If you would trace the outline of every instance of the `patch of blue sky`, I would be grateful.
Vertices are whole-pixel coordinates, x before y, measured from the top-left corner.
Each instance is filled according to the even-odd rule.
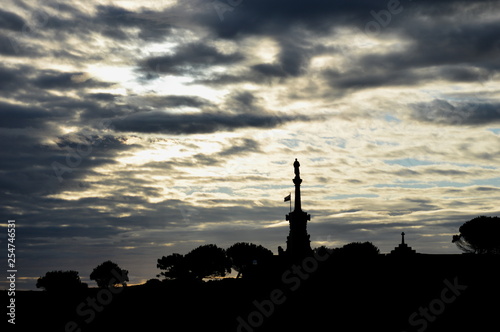
[[[475,180],[468,182],[441,181],[424,182],[406,181],[384,184],[377,184],[373,187],[380,188],[400,188],[421,189],[425,189],[439,187],[451,187],[460,188],[472,186],[487,186],[500,187],[500,177],[496,178],[484,179],[479,180]]]
[[[432,183],[434,187],[466,187],[471,185],[471,183],[454,182],[450,181],[437,181],[435,182],[430,182]]]
[[[403,158],[401,159],[389,159],[383,160],[385,164],[392,165],[399,165],[407,167],[423,166],[434,165],[449,165],[461,167],[466,168],[472,167],[476,167],[486,169],[496,169],[499,167],[491,166],[485,166],[472,164],[462,163],[438,162],[437,161],[421,160],[413,158]]]
[[[330,196],[326,196],[325,199],[332,200],[336,200],[352,198],[376,198],[380,196],[376,194],[346,194],[344,195],[338,195]]]
[[[345,139],[332,137],[333,138],[329,138],[324,142],[327,144],[331,146],[335,146],[339,147],[343,149],[345,149],[346,145],[346,141]]]
[[[413,182],[397,182],[399,183],[385,184],[375,184],[374,187],[379,188],[400,188],[419,189],[425,189],[434,187],[436,186],[429,183]]]
[[[283,139],[279,140],[280,143],[290,148],[295,148],[299,146],[300,141],[297,139]]]
[[[402,159],[401,159],[384,160],[384,163],[391,165],[399,165],[407,167],[417,166],[428,165],[432,165],[439,164],[438,162],[428,161],[411,158],[404,158]]]
[[[207,192],[224,193],[229,195],[233,195],[234,194],[233,190],[229,187],[218,187],[218,188],[211,190],[207,191]]]
[[[398,146],[401,145],[397,142],[381,141],[369,141],[369,142],[379,146]]]
[[[500,187],[500,177],[496,177],[498,178],[480,179],[467,182],[455,182],[443,181],[433,182],[431,183],[437,185],[435,186],[444,187],[459,187],[480,186],[487,186]]]
[[[493,170],[498,168],[499,167],[491,166],[487,166],[471,164],[461,163],[449,163],[452,165],[467,168],[472,167],[476,167],[486,169],[491,169]]]
[[[476,185],[487,186],[493,186],[500,187],[500,177],[495,177],[497,178],[493,178],[477,180],[473,181],[473,184]]]
[[[500,133],[500,128],[488,128],[487,130],[495,134],[499,135]]]
[[[394,116],[389,114],[385,114],[384,116],[384,120],[387,122],[391,123],[392,122],[400,123],[401,121],[401,120]]]
[[[277,189],[281,189],[285,191],[285,193],[287,192],[294,191],[293,184],[289,185],[269,185],[261,184],[263,185],[253,186],[246,186],[243,188],[248,189],[260,189],[264,190]],[[304,188],[304,186],[300,186],[303,188]]]

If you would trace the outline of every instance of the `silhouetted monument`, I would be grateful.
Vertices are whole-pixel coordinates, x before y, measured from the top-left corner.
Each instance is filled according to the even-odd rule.
[[[416,254],[416,251],[414,250],[405,243],[404,238],[405,233],[403,232],[401,233],[402,239],[402,241],[397,248],[396,246],[395,249],[391,251],[390,255],[404,256],[408,255],[412,255]]]
[[[292,180],[295,185],[295,198],[294,211],[286,215],[286,220],[289,221],[290,229],[289,235],[287,238],[287,242],[286,255],[293,260],[300,259],[312,254],[312,250],[310,244],[310,237],[307,232],[307,223],[310,219],[310,215],[301,210],[301,194],[300,187],[302,180],[300,177],[300,164],[295,158],[294,167],[295,178]]]

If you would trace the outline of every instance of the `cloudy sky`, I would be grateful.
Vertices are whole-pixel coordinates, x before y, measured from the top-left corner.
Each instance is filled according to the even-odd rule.
[[[238,241],[256,242],[274,251],[285,244],[288,228],[285,216],[289,208],[282,198],[293,190],[293,161],[297,157],[301,164],[303,208],[313,216],[309,225],[313,248],[323,244],[334,248],[353,241],[371,241],[386,253],[399,243],[402,230],[412,248],[424,253],[460,253],[450,240],[462,223],[478,215],[500,215],[500,74],[500,4],[496,1],[411,0],[353,1],[244,0],[64,1],[6,1],[0,9],[0,179],[2,244],[6,242],[6,220],[15,218],[17,227],[18,288],[33,289],[37,278],[54,269],[78,270],[86,283],[93,268],[109,258],[129,271],[132,284],[156,277],[156,259],[175,252],[184,254],[199,245],[213,243],[225,248]]]

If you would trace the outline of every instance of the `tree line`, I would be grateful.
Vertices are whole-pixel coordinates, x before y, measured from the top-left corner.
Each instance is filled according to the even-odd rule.
[[[226,249],[221,248],[214,244],[201,245],[184,255],[175,253],[157,259],[157,268],[161,270],[157,277],[162,277],[166,280],[202,280],[206,278],[213,278],[224,277],[234,269],[238,273],[236,278],[244,277],[246,273],[253,270],[257,266],[268,265],[274,255],[272,251],[260,245],[243,242],[238,242]],[[478,254],[483,255],[500,254],[500,217],[479,216],[464,223],[459,229],[459,234],[452,236],[452,242],[466,254]],[[87,284],[82,282],[77,271],[60,271],[48,271],[45,276],[39,278],[35,287],[54,293],[70,290],[80,290],[88,288]],[[117,287],[119,284],[114,276],[118,274],[124,277],[119,281],[124,288],[128,280],[128,271],[121,268],[115,263],[108,260],[97,266],[90,275],[90,279],[96,282],[99,288]],[[380,255],[380,250],[370,242],[351,242],[340,248],[331,249],[324,246],[313,249],[321,254],[326,250],[334,256],[357,257],[370,257]]]

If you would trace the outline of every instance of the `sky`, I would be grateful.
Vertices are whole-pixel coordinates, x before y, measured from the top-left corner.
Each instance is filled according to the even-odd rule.
[[[17,288],[34,290],[37,278],[52,270],[78,270],[83,281],[96,286],[88,277],[95,266],[110,259],[129,272],[130,283],[135,284],[157,277],[157,259],[173,253],[184,254],[202,244],[216,244],[224,249],[239,241],[260,244],[276,253],[278,246],[286,247],[288,202],[282,201],[293,189],[293,160],[301,162],[302,208],[312,216],[308,226],[312,246],[339,247],[350,242],[372,241],[385,254],[397,246],[404,230],[406,242],[420,253],[453,254],[461,253],[451,241],[461,224],[479,215],[500,215],[500,33],[500,5],[498,1],[411,0],[399,1],[254,0],[54,1],[4,1],[0,11],[0,240],[6,248],[7,220],[16,220]],[[0,287],[5,288],[7,280],[2,276]]]

